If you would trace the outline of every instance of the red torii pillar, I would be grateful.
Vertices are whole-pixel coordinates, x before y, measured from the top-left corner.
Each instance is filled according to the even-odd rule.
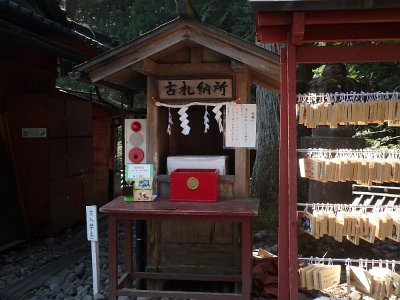
[[[290,44],[286,47],[281,49],[281,86],[280,109],[280,138],[279,161],[279,219],[278,242],[279,251],[278,260],[278,266],[279,270],[278,279],[279,284],[278,295],[278,299],[292,299],[290,295],[297,295],[298,286],[297,265],[292,263],[297,261],[298,250],[297,249],[297,163],[296,159],[297,139],[296,104],[296,47]],[[289,288],[282,288],[284,286]]]

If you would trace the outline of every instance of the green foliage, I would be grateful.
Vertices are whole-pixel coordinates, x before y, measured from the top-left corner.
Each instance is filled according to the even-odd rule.
[[[358,82],[361,91],[366,92],[375,92],[379,91],[386,92],[399,91],[400,85],[400,62],[371,62],[369,63],[358,63],[346,64],[348,73],[348,77],[352,78]],[[387,124],[383,124],[377,125],[372,124],[365,126],[357,126],[355,137],[365,139],[368,148],[376,149],[385,148],[400,148],[399,133],[399,129],[388,127]],[[361,42],[356,43],[316,43],[316,46],[320,46],[331,45],[329,46],[342,45],[367,44],[372,46],[376,44],[383,44],[388,42]],[[313,70],[314,77],[320,77],[324,66],[322,65],[314,69]]]
[[[384,63],[372,63],[354,64],[348,65],[349,74],[360,83],[364,91],[392,91],[400,86],[400,66],[399,62],[386,62]]]
[[[67,76],[59,76],[56,81],[56,85],[61,88],[68,89],[81,92],[86,92],[88,93],[94,90],[93,86],[90,84],[72,79]]]
[[[176,4],[174,0],[136,0],[132,1],[120,0],[92,0],[88,1],[68,0],[64,0],[64,6],[67,12],[67,16],[78,23],[84,24],[93,30],[112,36],[117,36],[122,42],[126,42],[139,36],[177,17]],[[193,6],[201,18],[203,22],[207,23],[248,41],[254,41],[253,20],[252,10],[249,3],[245,0],[235,0],[231,1],[227,0],[192,0]]]
[[[206,1],[202,0],[193,0],[192,2],[193,6],[201,17],[203,22],[221,29],[242,39],[252,42],[254,42],[255,38],[254,30],[253,17],[252,11],[249,3],[245,0],[210,0]]]
[[[356,128],[356,131],[354,137],[360,138],[364,138],[366,142],[367,147],[373,149],[400,149],[400,142],[399,129],[394,127],[388,127],[386,123],[382,124],[365,126],[360,126]]]
[[[109,35],[118,37],[122,42],[126,42],[176,17],[176,8],[174,0],[139,0],[131,1],[121,0],[117,1],[113,0],[95,0],[87,1],[65,0],[65,7],[67,11],[67,16],[77,22],[88,26],[93,30]]]
[[[156,0],[158,1],[150,0],[135,0],[129,9],[129,14],[132,16],[129,24],[128,24],[124,35],[125,39],[130,38],[134,38],[143,34],[173,19],[177,17],[175,1],[173,0]]]

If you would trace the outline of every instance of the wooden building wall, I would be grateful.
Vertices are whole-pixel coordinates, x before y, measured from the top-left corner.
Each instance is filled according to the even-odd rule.
[[[25,93],[46,93],[53,89],[55,85],[55,58],[45,54],[32,48],[25,48],[6,40],[4,40],[0,49],[0,136],[3,147],[2,151],[5,155],[0,162],[0,170],[2,170],[0,192],[0,202],[1,206],[0,215],[1,224],[5,224],[0,229],[0,247],[3,245],[13,243],[26,237],[30,230],[26,228],[25,213],[22,204],[19,200],[20,191],[17,178],[15,177],[14,162],[15,154],[11,151],[12,147],[10,142],[11,138],[9,130],[8,114],[5,109],[6,97],[9,95]]]
[[[102,106],[96,106],[90,101],[57,91],[55,87],[56,73],[56,58],[36,49],[17,45],[9,41],[0,47],[0,137],[8,158],[0,161],[0,169],[9,170],[0,178],[13,176],[15,184],[11,190],[0,185],[0,203],[2,207],[0,214],[1,224],[8,225],[0,227],[0,247],[28,236],[48,236],[84,220],[85,212],[84,206],[95,204],[102,206],[108,199],[108,170],[113,162],[110,127],[112,120],[111,112]],[[47,128],[47,138],[23,139],[21,135],[21,128]],[[10,226],[17,229],[13,231],[7,230]]]
[[[109,189],[108,185],[110,181],[108,177],[109,175],[109,170],[113,169],[114,165],[114,155],[115,151],[114,134],[114,130],[111,126],[113,121],[111,114],[107,111],[95,105],[93,107],[93,134],[94,176],[93,187],[94,189],[93,204],[100,206],[108,202]]]

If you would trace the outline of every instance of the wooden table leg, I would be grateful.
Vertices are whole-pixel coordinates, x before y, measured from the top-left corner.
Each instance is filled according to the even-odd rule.
[[[242,290],[243,300],[247,300],[251,299],[252,277],[251,269],[252,263],[252,237],[251,222],[251,218],[242,218],[242,226],[241,230],[242,240]]]
[[[118,240],[117,223],[117,219],[115,215],[110,214],[108,217],[108,250],[109,272],[109,300],[116,300],[117,296],[116,294],[118,277],[117,270],[117,258]]]
[[[128,274],[127,283],[126,281],[125,287],[132,287],[132,282],[133,278],[132,277],[133,267],[132,246],[132,221],[130,220],[125,220],[124,223],[124,262],[125,270]]]

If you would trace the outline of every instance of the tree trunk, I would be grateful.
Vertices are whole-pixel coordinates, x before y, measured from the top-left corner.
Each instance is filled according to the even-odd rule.
[[[251,185],[251,193],[253,197],[260,198],[261,206],[278,203],[278,194],[279,154],[279,95],[269,90],[257,86],[256,94],[257,112],[258,125],[257,123],[257,147],[255,161],[252,172]],[[273,44],[265,44],[263,47],[278,54],[280,53],[281,45]]]

